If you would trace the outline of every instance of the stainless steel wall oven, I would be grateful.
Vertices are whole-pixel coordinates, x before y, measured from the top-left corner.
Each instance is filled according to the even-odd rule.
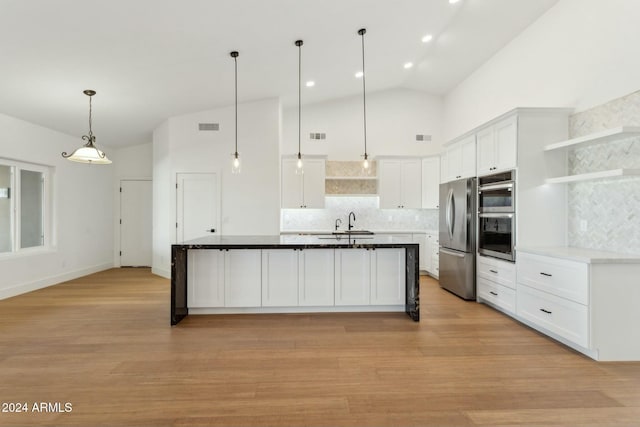
[[[515,212],[515,171],[510,171],[479,178],[478,193],[478,253],[510,261],[515,261],[515,234],[516,229]]]

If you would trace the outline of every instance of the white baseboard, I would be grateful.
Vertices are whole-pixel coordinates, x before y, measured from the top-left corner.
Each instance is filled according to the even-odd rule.
[[[152,274],[154,274],[160,276],[164,278],[171,279],[171,272],[168,270],[163,269],[154,267],[153,266],[151,270]]]
[[[12,297],[54,285],[98,272],[113,268],[113,263],[111,262],[97,265],[64,273],[59,275],[47,277],[30,282],[18,285],[5,289],[0,289],[0,300]]]

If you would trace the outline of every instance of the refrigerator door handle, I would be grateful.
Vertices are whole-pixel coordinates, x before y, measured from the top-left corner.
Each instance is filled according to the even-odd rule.
[[[450,188],[447,198],[447,207],[446,216],[448,232],[450,240],[453,240],[453,234],[455,214],[454,190]]]
[[[464,258],[464,253],[453,252],[445,249],[444,248],[440,248],[439,252],[442,253],[446,253],[444,254],[455,256],[460,258]]]

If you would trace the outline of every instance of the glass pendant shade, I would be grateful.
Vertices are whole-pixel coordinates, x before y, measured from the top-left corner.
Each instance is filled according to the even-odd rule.
[[[241,164],[239,156],[239,153],[234,153],[234,156],[232,162],[232,172],[233,174],[237,174],[241,173]]]
[[[304,174],[304,166],[302,158],[300,153],[298,153],[298,155],[296,165],[296,173],[297,175],[301,175]]]

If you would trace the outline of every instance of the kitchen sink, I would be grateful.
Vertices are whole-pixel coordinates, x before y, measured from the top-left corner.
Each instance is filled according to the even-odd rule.
[[[346,231],[348,230],[344,230],[342,231],[336,231],[332,232],[332,234],[337,236],[348,235],[353,235],[351,236],[358,235],[374,235],[374,232],[367,230],[354,230]]]
[[[350,238],[349,237],[346,232],[343,234],[339,234],[331,236],[328,236],[318,237],[318,239],[328,240],[332,240],[341,241],[345,237],[347,241],[350,240],[354,240],[373,239],[373,236],[355,235],[352,234]]]

